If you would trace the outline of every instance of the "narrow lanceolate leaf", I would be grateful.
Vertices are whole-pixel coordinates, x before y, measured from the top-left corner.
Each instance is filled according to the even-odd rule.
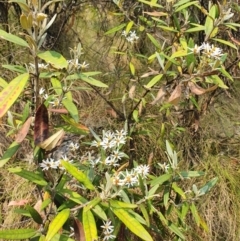
[[[67,68],[68,64],[67,60],[60,54],[58,52],[52,51],[46,51],[41,53],[40,54],[39,52],[38,57],[42,59],[46,62],[52,65],[54,68],[59,69]]]
[[[79,170],[74,166],[70,163],[69,162],[61,161],[62,166],[66,169],[68,173],[69,173],[85,186],[87,188],[91,190],[94,190],[95,188],[94,186],[88,178],[83,172]]]
[[[37,232],[36,230],[32,229],[19,229],[15,230],[0,230],[0,239],[3,240],[19,240],[28,239],[34,236]]]
[[[49,226],[49,228],[46,236],[45,241],[50,241],[58,231],[62,228],[64,224],[67,220],[69,217],[70,213],[70,209],[65,209],[59,213],[58,214],[51,222]]]
[[[48,128],[49,126],[48,121],[49,123],[48,112],[46,107],[43,103],[37,110],[35,117],[34,130],[34,141],[35,145],[39,145],[37,144],[41,143],[48,138]]]
[[[84,230],[83,225],[78,219],[74,218],[74,225],[73,225],[75,237],[77,241],[86,241]]]
[[[85,207],[85,211],[87,211],[91,209],[97,205],[101,200],[101,198],[99,197],[97,197],[95,198],[88,203]]]
[[[15,174],[20,176],[28,180],[41,186],[46,186],[48,184],[45,180],[41,175],[42,174],[38,174],[30,171],[24,170],[20,169],[22,168],[16,167],[18,168],[9,168],[8,171]]]
[[[65,133],[62,129],[60,130],[56,133],[51,136],[43,142],[38,145],[43,149],[47,151],[49,151],[55,148],[61,141]]]
[[[41,216],[36,209],[32,207],[29,205],[27,205],[27,209],[29,212],[34,221],[39,224],[42,224],[43,221]]]
[[[23,74],[18,76],[9,83],[0,93],[0,118],[7,112],[12,105],[17,99],[21,93],[25,86],[29,78],[29,74],[27,73]]]
[[[150,235],[140,223],[130,214],[126,210],[118,208],[113,208],[112,206],[112,210],[115,215],[124,223],[129,230],[133,233],[139,237],[143,240],[148,241],[153,241],[152,237]]]
[[[27,42],[21,38],[12,34],[8,33],[1,29],[0,30],[0,38],[8,41],[19,45],[25,47],[29,47]]]
[[[84,206],[83,211],[82,217],[84,230],[85,236],[85,240],[88,241],[93,241],[98,240],[98,238],[96,224],[94,217],[91,211],[90,210],[86,211]]]
[[[0,168],[4,166],[17,152],[20,146],[20,144],[15,141],[8,147],[8,148],[0,160]]]
[[[34,117],[29,117],[28,119],[23,125],[19,132],[17,133],[15,141],[18,143],[21,143],[25,138],[28,133],[30,126],[32,122],[32,118]]]
[[[151,186],[155,186],[155,185],[164,183],[164,182],[169,180],[172,176],[171,174],[164,174],[160,176],[155,178],[150,182],[151,184]]]
[[[111,207],[116,208],[134,208],[138,207],[138,205],[130,203],[127,203],[116,200],[110,200],[110,203]]]
[[[79,122],[79,117],[78,110],[76,106],[73,102],[68,99],[64,99],[63,98],[62,103],[66,109],[67,109],[71,116],[75,121],[75,122]]]

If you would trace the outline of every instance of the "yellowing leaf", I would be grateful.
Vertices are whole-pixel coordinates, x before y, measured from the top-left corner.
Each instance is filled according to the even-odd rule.
[[[21,93],[25,86],[29,78],[29,74],[27,73],[23,74],[18,76],[14,79],[4,88],[0,94],[0,118],[7,112],[12,105],[17,99]]]
[[[60,140],[61,140],[65,133],[64,130],[59,130],[58,132],[51,136],[43,142],[38,145],[41,147],[41,148],[46,150],[47,151],[51,150],[56,147]]]
[[[90,210],[86,211],[86,209],[84,206],[82,217],[84,230],[85,236],[86,241],[93,241],[98,240],[98,238],[96,224],[94,217],[91,211]]]
[[[153,241],[152,237],[150,235],[142,225],[130,214],[126,210],[118,208],[114,208],[112,206],[111,208],[113,212],[126,226],[132,232],[143,240],[146,241]]]
[[[65,209],[59,213],[58,214],[51,222],[49,226],[49,228],[46,236],[45,241],[50,241],[58,231],[62,228],[64,224],[67,220],[70,214],[70,209]]]

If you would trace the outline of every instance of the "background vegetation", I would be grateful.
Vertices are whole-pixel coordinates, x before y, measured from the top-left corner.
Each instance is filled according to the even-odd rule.
[[[40,235],[34,240],[45,240],[44,235],[48,237],[49,224],[60,211],[68,210],[58,206],[52,191],[60,182],[60,172],[52,175],[59,180],[51,180],[48,173],[41,174],[52,186],[37,185],[31,180],[17,176],[15,167],[38,173],[39,163],[48,155],[36,152],[36,129],[30,127],[17,149],[13,152],[9,152],[28,116],[36,114],[38,106],[43,102],[48,109],[49,119],[48,125],[50,136],[61,128],[66,132],[61,145],[50,144],[62,154],[66,154],[65,147],[69,140],[79,144],[80,148],[73,156],[76,166],[85,173],[96,188],[107,183],[91,178],[90,167],[83,158],[88,150],[101,154],[102,160],[107,153],[88,144],[95,138],[102,138],[102,131],[127,129],[128,138],[121,150],[129,157],[120,162],[120,169],[132,168],[142,164],[150,167],[150,179],[140,181],[140,186],[125,190],[127,198],[121,197],[117,199],[130,206],[123,207],[124,211],[132,208],[146,197],[148,191],[155,195],[148,203],[145,199],[142,209],[126,211],[125,215],[132,215],[151,235],[153,240],[236,240],[240,239],[239,146],[240,131],[239,112],[239,88],[240,4],[236,1],[145,1],[141,0],[85,1],[58,1],[46,7],[43,12],[48,22],[55,18],[51,26],[46,30],[46,37],[40,46],[33,51],[34,47],[25,48],[7,37],[0,33],[1,75],[0,83],[2,92],[13,79],[26,72],[30,73],[29,80],[12,106],[1,117],[0,154],[4,163],[0,170],[1,210],[0,230],[30,228],[41,229]],[[84,197],[94,207],[99,205],[113,223],[116,240],[138,240],[137,235],[125,220],[116,215],[116,206],[121,209],[112,195],[96,201],[93,192],[81,190],[74,180],[67,180],[65,184],[69,190],[73,191]],[[22,14],[27,13],[20,1],[0,2],[1,29],[25,40],[30,45],[28,26],[24,27]],[[95,240],[88,236],[85,224],[85,237],[77,236],[77,231],[84,232],[80,227],[84,220],[83,211],[75,212],[76,205],[91,209],[90,205],[77,204],[70,206],[61,199],[61,204],[71,209],[71,216],[80,221],[74,231],[74,238],[70,229],[63,226],[62,233],[76,240]],[[30,205],[40,212],[36,205],[40,199],[47,200],[46,193],[50,193],[50,199],[57,207],[51,207],[51,213],[46,222],[37,222]],[[37,54],[55,50],[68,60],[73,60],[73,66],[68,62],[68,68],[57,67],[49,58]],[[105,172],[114,175],[119,169],[99,167],[95,173],[96,176],[105,180]],[[169,173],[164,171],[164,166],[172,163],[177,159],[178,169],[174,169],[172,164]],[[184,175],[180,170],[184,170],[192,177],[176,182],[174,178]],[[48,72],[55,73],[51,77],[40,75],[37,87],[33,83],[37,75]],[[93,210],[98,232],[101,228],[103,216],[97,217]],[[36,58],[38,59],[37,65],[49,63],[47,70],[36,70]],[[209,43],[210,58],[204,49],[197,49],[204,43]],[[75,73],[82,74],[81,81],[67,78]],[[48,98],[38,94],[41,87],[45,89]],[[38,1],[31,1],[27,4],[32,10]],[[64,112],[59,113],[50,109],[68,110],[68,115]],[[73,105],[64,103],[64,98],[70,98]],[[206,195],[200,195],[193,187],[197,187]],[[216,49],[222,50],[217,55],[211,56]],[[39,37],[44,25],[39,24]],[[196,171],[198,177],[191,176],[191,171]],[[66,95],[65,85],[72,95]],[[56,96],[61,103],[54,103]],[[99,240],[104,239],[103,235],[99,233]],[[71,169],[66,167],[69,173],[73,175]],[[46,1],[39,1],[43,7]],[[64,192],[63,198],[70,197]],[[34,64],[35,68],[31,69],[30,63]],[[76,123],[82,123],[74,129]],[[33,39],[39,44],[40,39]],[[94,131],[88,133],[88,128]],[[52,80],[56,77],[59,82]],[[112,194],[115,189],[111,187]],[[106,203],[111,206],[109,210]],[[60,114],[66,117],[60,118]],[[145,240],[149,240],[147,234]]]

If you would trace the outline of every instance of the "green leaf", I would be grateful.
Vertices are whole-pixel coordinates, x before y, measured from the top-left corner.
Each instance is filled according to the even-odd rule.
[[[150,222],[149,213],[146,208],[145,206],[146,205],[142,203],[142,204],[139,205],[139,207],[142,213],[148,227],[150,226]]]
[[[207,76],[206,78],[206,82],[211,83],[217,84],[218,86],[224,89],[228,89],[228,88],[224,83],[222,79],[219,79],[221,78],[217,75],[210,75],[212,76]]]
[[[67,99],[63,99],[62,102],[62,103],[69,112],[71,116],[74,120],[74,121],[78,123],[79,121],[79,117],[78,110],[76,106],[73,102],[66,98]]]
[[[81,80],[85,81],[86,82],[91,85],[98,87],[106,88],[109,86],[105,84],[100,81],[95,79],[91,77],[89,77],[84,74],[79,74]]]
[[[127,203],[116,200],[110,200],[110,203],[111,207],[116,208],[137,208],[138,206],[138,205],[130,203]]]
[[[158,177],[156,177],[150,182],[151,186],[154,186],[158,184],[162,184],[170,179],[172,176],[172,175],[167,173],[165,174],[164,174]]]
[[[98,240],[97,229],[95,220],[93,215],[91,211],[90,210],[86,211],[84,206],[82,216],[84,230],[85,236],[86,241],[91,241]]]
[[[200,217],[199,217],[197,209],[194,203],[193,202],[190,206],[190,209],[194,218],[197,225],[198,227],[200,224]]]
[[[38,57],[42,59],[47,63],[51,64],[54,68],[60,69],[67,68],[68,64],[67,60],[59,53],[54,51],[46,51],[41,53],[40,54],[39,52]]]
[[[209,192],[213,186],[217,183],[218,179],[218,177],[216,177],[212,179],[208,182],[207,183],[207,184],[203,186],[203,187],[199,189],[199,195],[203,195]]]
[[[83,172],[79,170],[74,166],[70,163],[69,162],[61,161],[62,166],[67,170],[67,172],[77,179],[79,182],[83,183],[83,185],[87,188],[91,190],[94,190],[95,188],[94,186],[88,178]]]
[[[108,218],[105,212],[100,206],[101,205],[96,205],[92,210],[95,214],[103,220],[107,221],[108,219]]]
[[[181,173],[180,171],[180,176],[183,178],[195,177],[199,177],[205,175],[205,172],[199,171],[182,171]]]
[[[148,5],[151,7],[165,8],[163,6],[153,2],[152,0],[151,2],[144,0],[138,0],[138,1]]]
[[[88,202],[88,203],[85,207],[85,211],[87,211],[91,209],[97,205],[101,200],[101,198],[99,197],[97,197],[92,200]]]
[[[154,85],[160,81],[163,75],[164,74],[160,74],[158,75],[157,75],[152,79],[150,81],[146,86],[145,84],[145,88],[149,89],[154,86]]]
[[[152,237],[151,236],[139,222],[130,214],[126,210],[118,208],[115,208],[111,207],[111,208],[113,212],[126,226],[130,231],[142,239],[146,241],[153,241]]]
[[[199,1],[193,1],[186,3],[182,5],[173,11],[175,12],[175,13],[180,11],[192,5],[196,5],[195,6],[199,4]]]
[[[232,48],[236,49],[237,50],[238,49],[235,45],[228,41],[226,41],[222,39],[212,38],[213,40],[219,42],[223,44],[231,47]]]
[[[205,24],[205,30],[206,38],[204,39],[207,39],[207,41],[212,32],[214,28],[214,22],[216,15],[217,10],[217,6],[216,5],[212,5],[211,10],[210,8],[209,14],[206,19]]]
[[[7,112],[12,105],[17,99],[21,93],[25,86],[29,78],[29,74],[27,73],[23,74],[18,76],[9,83],[0,93],[0,118]]]
[[[29,212],[31,216],[36,223],[41,224],[43,223],[42,217],[40,215],[37,210],[29,205],[27,205],[27,209]]]
[[[183,240],[187,240],[186,239],[185,237],[179,229],[179,227],[178,227],[174,224],[172,222],[168,221],[168,228],[179,237]]]
[[[67,220],[69,217],[70,213],[70,209],[65,209],[58,213],[57,215],[51,222],[49,226],[48,231],[46,236],[45,241],[50,241],[58,231],[62,228],[64,224]]]
[[[0,38],[1,38],[8,41],[19,45],[25,47],[29,47],[28,43],[26,41],[19,37],[15,35],[8,33],[1,29],[0,30]]]
[[[8,148],[5,152],[0,160],[0,168],[4,166],[16,153],[18,150],[20,146],[20,144],[15,141],[8,147]]]
[[[147,33],[148,38],[149,38],[156,48],[161,49],[161,45],[160,44],[151,34]]]
[[[27,73],[26,67],[25,69],[23,66],[17,65],[2,65],[2,67],[10,70],[15,72],[22,73]]]
[[[56,94],[60,96],[61,94],[62,96],[62,84],[61,83],[57,78],[53,77],[52,76],[51,81],[52,85],[54,90],[55,90]]]
[[[8,171],[15,174],[20,176],[28,180],[41,186],[46,186],[48,184],[44,179],[41,174],[37,174],[31,171],[23,170],[19,167],[15,167],[17,168],[9,168]]]
[[[122,29],[126,26],[126,23],[119,25],[107,31],[105,34],[106,35],[114,33]]]
[[[130,62],[129,65],[130,70],[132,75],[134,76],[135,74],[135,65],[134,67],[133,63]]]
[[[186,199],[186,196],[184,191],[179,187],[178,186],[175,181],[174,183],[173,181],[172,185],[172,189],[177,193],[184,199]]]
[[[167,186],[164,188],[163,201],[165,208],[169,207],[168,206],[169,198],[170,194],[170,190],[169,186]]]
[[[191,28],[188,29],[183,32],[187,33],[195,32],[204,31],[205,30],[205,26],[199,25],[199,26]]]
[[[34,236],[37,232],[36,230],[32,229],[13,229],[11,230],[0,230],[0,237],[1,239],[14,240],[19,240],[28,239]]]
[[[126,29],[126,33],[128,34],[132,27],[134,23],[135,22],[131,21],[127,24]]]
[[[13,2],[18,4],[19,5],[21,9],[27,13],[29,13],[30,9],[28,5],[28,3],[27,5],[25,0],[14,0],[16,1],[12,0],[8,1],[11,3]]]

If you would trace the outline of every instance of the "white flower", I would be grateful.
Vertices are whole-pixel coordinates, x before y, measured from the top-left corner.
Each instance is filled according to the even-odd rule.
[[[128,170],[126,170],[126,174],[121,173],[121,174],[124,178],[125,179],[121,179],[119,183],[120,186],[125,185],[129,188],[130,187],[136,185],[134,184],[138,184],[138,179],[134,172],[133,173],[133,169],[129,174]]]
[[[158,163],[158,164],[164,172],[168,172],[168,170],[170,167],[170,165],[165,163],[165,162],[162,164]]]
[[[121,180],[120,179],[119,175],[117,175],[113,177],[112,180],[113,185],[118,186],[119,186],[123,183],[119,181]]]
[[[72,141],[69,145],[69,149],[72,151],[77,151],[75,150],[79,149],[79,144],[77,143],[74,144]]]
[[[127,37],[127,34],[125,30],[122,32],[122,35],[125,37]]]
[[[203,50],[203,54],[205,54],[208,58],[212,58],[210,57],[214,58],[219,59],[220,56],[222,56],[222,50],[220,48],[213,46],[215,45],[211,45],[208,43],[203,43],[202,46]]]
[[[56,169],[58,168],[58,162],[51,158],[48,159],[47,157],[47,159],[42,161],[43,162],[38,165],[42,168],[43,172],[44,170],[48,170],[49,168]]]
[[[57,98],[55,98],[54,101],[48,102],[50,103],[54,106],[52,107],[56,107],[60,105],[60,100]]]
[[[201,46],[198,46],[196,43],[194,47],[195,48],[187,48],[194,54],[199,54],[200,52],[203,48],[202,44]]]
[[[46,101],[49,97],[48,94],[44,94],[43,97]]]
[[[118,160],[119,159],[115,159],[114,156],[110,155],[112,156],[108,156],[105,160],[105,164],[111,166],[115,166],[113,167],[119,166],[118,162],[117,164]]]
[[[42,95],[45,91],[45,90],[42,86],[39,91],[39,94]]]
[[[122,136],[115,136],[114,140],[112,141],[116,144],[114,145],[118,147],[122,144],[125,144],[126,142],[126,137]]]
[[[120,159],[126,155],[124,153],[119,151],[120,150],[114,150],[112,154],[111,155],[112,158],[118,161],[118,160],[122,160]]]
[[[98,141],[94,140],[93,142],[92,140],[91,146],[98,147],[102,146],[101,145],[101,141]]]
[[[100,144],[103,148],[105,150],[109,148],[110,149],[114,147],[115,147],[116,143],[113,141],[109,141],[108,139],[104,139],[104,140],[100,142]]]
[[[106,230],[108,233],[112,233],[114,229],[114,226],[111,225],[111,220],[104,222],[103,220],[104,225],[100,226],[104,229],[104,233]]]
[[[137,174],[141,175],[142,178],[146,178],[149,173],[149,169],[150,169],[149,165],[141,165],[137,166],[134,170]]]
[[[81,64],[78,65],[83,69],[88,68],[89,67],[89,63],[88,65],[85,61]]]
[[[233,17],[234,13],[231,13],[231,8],[230,8],[226,11],[228,12],[224,12],[223,15],[222,21],[225,21]]]
[[[101,163],[100,160],[101,158],[100,157],[96,159],[90,159],[90,163],[93,168],[99,163]]]
[[[118,130],[115,132],[115,136],[126,137],[127,133],[123,128],[121,131],[118,131]]]
[[[112,232],[114,231],[114,226],[111,225],[111,221],[110,220],[105,222],[103,220],[104,225],[101,226],[102,229],[103,227],[103,232],[104,236],[103,241],[111,239],[116,238],[113,234],[112,236]]]

